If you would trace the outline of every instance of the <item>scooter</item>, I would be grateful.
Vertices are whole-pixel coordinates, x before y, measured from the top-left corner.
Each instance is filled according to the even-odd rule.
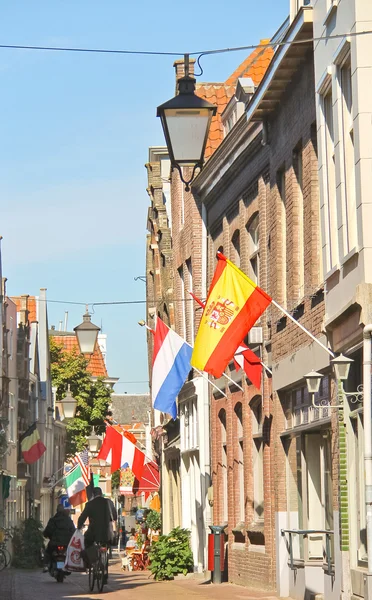
[[[57,545],[52,551],[52,558],[49,570],[50,575],[55,578],[58,583],[62,583],[65,577],[68,573],[64,570],[65,560],[66,560],[67,546],[61,545]]]

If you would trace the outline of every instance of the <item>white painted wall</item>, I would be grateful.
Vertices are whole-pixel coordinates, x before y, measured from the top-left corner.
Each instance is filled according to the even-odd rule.
[[[326,320],[330,321],[354,298],[356,286],[361,282],[372,283],[372,238],[369,225],[372,221],[372,77],[372,34],[334,39],[314,42],[315,75],[317,114],[320,187],[320,199],[322,230],[323,262],[325,277],[328,282],[326,300]],[[361,32],[372,29],[372,3],[364,0],[314,0],[314,38]],[[345,180],[345,147],[342,126],[342,116],[343,104],[340,80],[340,62],[348,45],[350,47],[353,103],[352,118],[354,137],[355,202],[356,208],[345,214],[346,185]],[[336,203],[338,216],[337,231],[331,232],[331,238],[327,234],[327,202],[328,196],[326,188],[327,167],[325,143],[325,124],[322,107],[322,93],[327,84],[331,85],[333,100],[334,150],[336,177]],[[347,227],[356,227],[356,243],[354,248],[345,248],[344,240]],[[330,243],[337,247],[336,257],[332,265],[327,262]]]

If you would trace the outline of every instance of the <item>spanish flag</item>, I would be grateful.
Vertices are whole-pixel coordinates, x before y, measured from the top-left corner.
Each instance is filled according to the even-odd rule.
[[[29,427],[29,428],[20,438],[21,445],[21,449],[24,459],[26,463],[31,464],[39,460],[46,450],[45,446],[41,441],[39,433],[37,429],[36,423],[35,423]]]
[[[216,377],[220,377],[233,357],[240,343],[270,303],[272,299],[235,265],[220,253],[217,253],[218,262],[196,337],[191,361],[191,365]]]

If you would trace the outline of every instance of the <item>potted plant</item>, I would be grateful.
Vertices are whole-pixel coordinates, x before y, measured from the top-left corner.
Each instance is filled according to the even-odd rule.
[[[154,576],[154,580],[170,580],[179,574],[186,574],[192,571],[193,565],[193,557],[190,545],[190,534],[189,530],[176,527],[167,535],[160,536],[158,541],[153,546],[149,555],[150,561],[150,570]]]

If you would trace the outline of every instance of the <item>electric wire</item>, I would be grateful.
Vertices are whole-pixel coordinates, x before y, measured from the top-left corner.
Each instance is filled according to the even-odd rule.
[[[327,41],[333,39],[341,39],[347,37],[356,37],[371,34],[372,30],[363,30],[365,31],[341,33],[317,37],[311,37],[298,40],[293,40],[271,41],[264,43],[246,45],[242,46],[189,52],[154,51],[136,50],[97,48],[86,48],[55,46],[29,45],[17,44],[0,44],[0,49],[15,49],[24,50],[47,51],[68,52],[101,54],[134,55],[155,56],[183,56],[187,54],[190,56],[196,56],[209,55],[248,50],[253,50],[258,48],[279,47],[289,45],[307,44],[313,42]]]

